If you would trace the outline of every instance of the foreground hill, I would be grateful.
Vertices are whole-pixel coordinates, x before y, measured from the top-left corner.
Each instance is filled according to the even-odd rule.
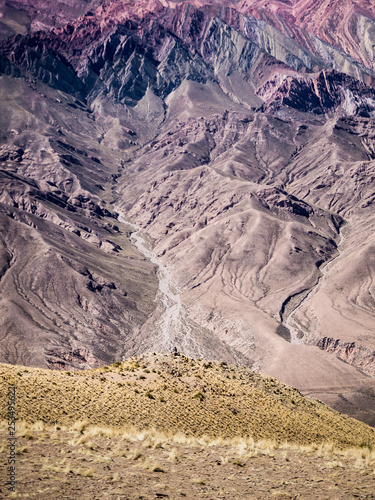
[[[1,394],[6,395],[8,383],[16,385],[16,414],[18,419],[32,423],[42,421],[47,424],[71,425],[79,419],[94,425],[120,428],[133,423],[140,429],[151,428],[172,434],[181,433],[199,438],[205,435],[215,438],[251,437],[256,440],[271,439],[281,443],[285,441],[302,444],[331,442],[340,447],[355,445],[373,446],[375,442],[375,430],[366,425],[334,411],[321,402],[302,396],[297,390],[287,386],[270,377],[265,377],[250,370],[216,362],[194,361],[183,355],[161,354],[149,354],[99,369],[75,372],[60,372],[14,366],[1,365]],[[6,401],[3,397],[0,417],[6,419]]]

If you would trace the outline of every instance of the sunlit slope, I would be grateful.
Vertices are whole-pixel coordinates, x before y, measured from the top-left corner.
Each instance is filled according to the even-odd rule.
[[[332,410],[322,403],[302,396],[298,391],[281,383],[274,379],[257,374],[248,369],[215,362],[195,361],[181,355],[163,354],[158,353],[137,357],[100,369],[75,372],[60,372],[6,365],[0,365],[1,392],[2,396],[0,418],[5,420],[7,409],[6,397],[8,384],[16,384],[16,409],[17,419],[32,422],[41,420],[48,424],[71,424],[79,419],[95,425],[121,427],[127,424],[135,424],[139,429],[151,427],[174,434],[180,432],[189,435],[219,437],[250,436],[256,439],[269,438],[281,442],[286,440],[302,444],[332,442],[341,447],[352,445],[372,446],[375,442],[375,430],[363,424]]]

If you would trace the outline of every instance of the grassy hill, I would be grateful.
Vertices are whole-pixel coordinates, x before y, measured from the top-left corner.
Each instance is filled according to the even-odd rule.
[[[181,355],[158,353],[136,357],[99,369],[71,372],[64,372],[0,364],[0,392],[1,396],[0,419],[7,419],[7,386],[13,383],[16,387],[16,418],[31,423],[41,421],[49,425],[58,424],[70,427],[78,420],[84,421],[88,424],[121,429],[130,424],[140,429],[152,428],[170,435],[181,433],[187,436],[227,439],[237,437],[247,437],[255,440],[271,439],[278,443],[288,442],[303,445],[332,442],[338,448],[353,446],[371,447],[375,445],[375,429],[334,411],[321,402],[304,397],[296,390],[273,379],[253,372],[247,368],[236,367],[223,363],[189,359]]]

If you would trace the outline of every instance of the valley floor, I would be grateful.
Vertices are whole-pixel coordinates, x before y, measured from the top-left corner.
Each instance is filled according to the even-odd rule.
[[[85,427],[79,424],[69,428],[49,427],[25,424],[20,426],[17,441],[17,461],[16,468],[17,492],[10,495],[1,485],[0,497],[5,498],[65,499],[98,500],[106,497],[120,500],[165,498],[174,499],[263,499],[282,498],[315,499],[375,499],[375,467],[374,453],[367,449],[335,450],[328,445],[301,447],[285,445],[279,447],[270,440],[251,444],[238,440],[231,444],[200,439],[187,438],[182,435],[169,438],[155,432],[129,430],[122,433],[106,428]],[[0,461],[5,464],[8,452],[5,442],[8,433],[4,428],[0,433],[2,443]],[[6,482],[6,469],[2,467],[1,484]]]

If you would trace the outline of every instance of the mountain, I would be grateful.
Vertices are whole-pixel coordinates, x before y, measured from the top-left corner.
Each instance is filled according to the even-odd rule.
[[[1,128],[0,159],[1,287],[1,362],[41,367],[76,369],[96,367],[136,354],[177,348],[186,355],[242,364],[272,376],[369,423],[375,423],[375,342],[374,235],[375,165],[374,132],[375,111],[373,49],[375,7],[371,2],[213,2],[121,1],[61,3],[11,1],[2,8],[0,54]]]

